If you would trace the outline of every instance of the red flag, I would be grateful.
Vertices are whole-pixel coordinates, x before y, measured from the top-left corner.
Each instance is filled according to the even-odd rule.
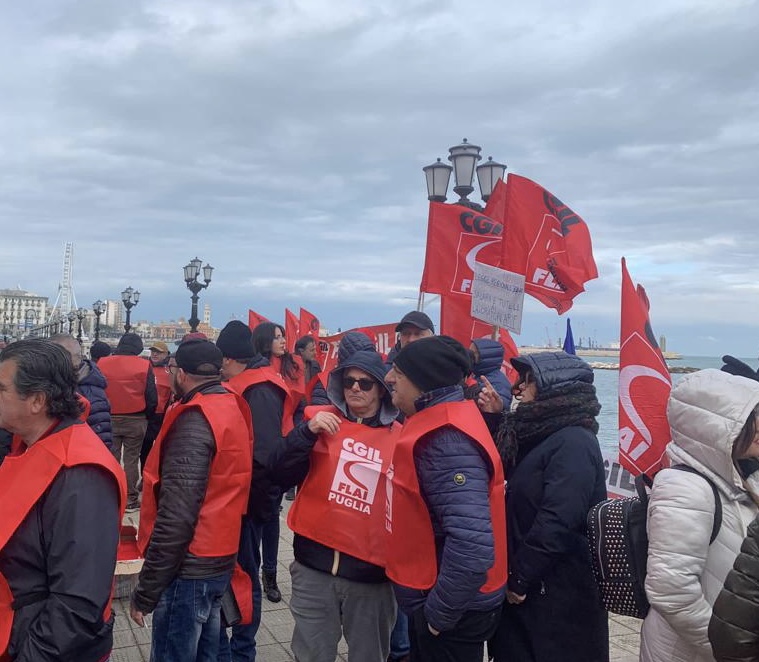
[[[502,224],[466,207],[430,202],[425,263],[420,289],[424,292],[443,294],[466,294],[471,292],[474,266],[475,261],[497,266],[500,258],[500,246],[503,229]]]
[[[397,323],[392,323],[352,329],[350,331],[358,331],[364,333],[369,339],[373,341],[378,352],[382,355],[386,355],[395,344],[397,335],[395,331]],[[320,338],[322,357],[319,361],[323,371],[328,372],[332,370],[337,364],[337,355],[340,340],[348,331],[330,336]]]
[[[503,217],[494,216],[493,221],[505,223],[505,231],[500,264],[503,269],[526,275],[525,291],[549,307],[555,308],[560,315],[571,308],[573,298],[584,291],[584,283],[599,276],[593,257],[589,230],[583,220],[550,192],[525,177],[509,174],[505,199],[499,190],[497,200],[488,209],[494,214],[503,213]]]
[[[653,332],[649,319],[649,302],[643,287],[638,285],[636,290],[627,270],[625,259],[622,258],[621,318],[619,390],[619,450],[620,464],[634,475],[645,473],[651,476],[661,467],[666,446],[671,438],[666,409],[671,387],[671,377]]]
[[[313,337],[316,344],[316,359],[320,364],[322,361],[322,351],[320,345],[319,339],[320,323],[317,317],[305,309],[301,307],[300,312],[299,327],[302,335],[309,335]]]
[[[250,309],[249,308],[248,317],[248,327],[252,330],[261,323],[269,321],[267,318],[261,315]]]
[[[300,336],[299,329],[299,321],[293,312],[286,308],[285,311],[285,332],[286,348],[288,352],[292,354],[294,352],[295,344]]]

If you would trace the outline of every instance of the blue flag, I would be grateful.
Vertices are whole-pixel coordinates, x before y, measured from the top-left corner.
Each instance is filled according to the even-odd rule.
[[[574,340],[570,322],[570,318],[567,318],[566,334],[563,345],[563,351],[569,354],[575,355],[576,353]]]

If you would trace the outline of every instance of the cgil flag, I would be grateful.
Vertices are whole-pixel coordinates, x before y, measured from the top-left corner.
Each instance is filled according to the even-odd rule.
[[[649,317],[650,303],[643,287],[634,285],[627,270],[626,261],[622,257],[621,319],[619,389],[619,452],[620,464],[634,475],[644,473],[651,476],[661,467],[665,449],[671,437],[666,411],[672,384],[669,371],[653,332]]]
[[[504,228],[500,260],[500,268],[526,275],[525,292],[562,314],[571,308],[574,297],[583,292],[585,283],[598,277],[589,230],[583,219],[542,186],[524,177],[509,174],[506,183],[498,181],[486,210],[493,222],[501,224]]]
[[[311,336],[314,340],[316,348],[316,360],[321,364],[323,359],[319,336],[320,328],[320,323],[317,317],[307,310],[301,307],[299,313],[299,331],[303,336],[307,335]]]

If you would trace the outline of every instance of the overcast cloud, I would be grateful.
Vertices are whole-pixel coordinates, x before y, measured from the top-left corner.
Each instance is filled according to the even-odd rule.
[[[189,293],[183,285],[181,267],[196,254],[217,268],[202,301],[211,303],[216,326],[251,309],[281,321],[284,306],[310,308],[331,329],[392,321],[415,306],[424,254],[427,205],[422,169],[465,136],[514,172],[538,181],[582,215],[590,228],[600,275],[569,311],[576,333],[604,343],[618,338],[620,257],[626,256],[632,277],[649,291],[655,333],[667,335],[669,348],[689,354],[756,356],[759,349],[759,186],[759,4],[735,0],[664,0],[636,3],[545,0],[529,3],[451,0],[348,0],[172,1],[33,0],[5,5],[0,31],[0,287],[20,286],[54,298],[60,277],[64,241],[75,244],[74,286],[79,305],[114,297],[128,284],[143,292],[135,318],[166,319],[189,315]],[[564,320],[534,301],[528,302],[520,343],[536,343],[563,334]]]

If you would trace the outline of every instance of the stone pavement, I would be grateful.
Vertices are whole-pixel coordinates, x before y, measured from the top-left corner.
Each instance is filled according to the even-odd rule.
[[[269,603],[264,597],[262,622],[257,639],[257,662],[286,662],[294,660],[290,649],[293,621],[289,608],[291,585],[288,567],[293,558],[292,535],[286,524],[286,514],[290,502],[285,501],[281,519],[281,532],[279,554],[278,583],[284,599],[278,604]],[[140,569],[135,565],[119,564],[117,571],[119,579],[114,607],[115,616],[113,662],[148,662],[150,655],[150,616],[147,620],[148,628],[139,628],[129,617],[129,589],[136,577],[133,573]],[[639,632],[642,620],[612,615],[609,620],[610,632],[610,662],[638,662]],[[340,643],[338,660],[347,662],[347,647],[343,639]],[[136,515],[126,515],[128,523],[135,523]]]

